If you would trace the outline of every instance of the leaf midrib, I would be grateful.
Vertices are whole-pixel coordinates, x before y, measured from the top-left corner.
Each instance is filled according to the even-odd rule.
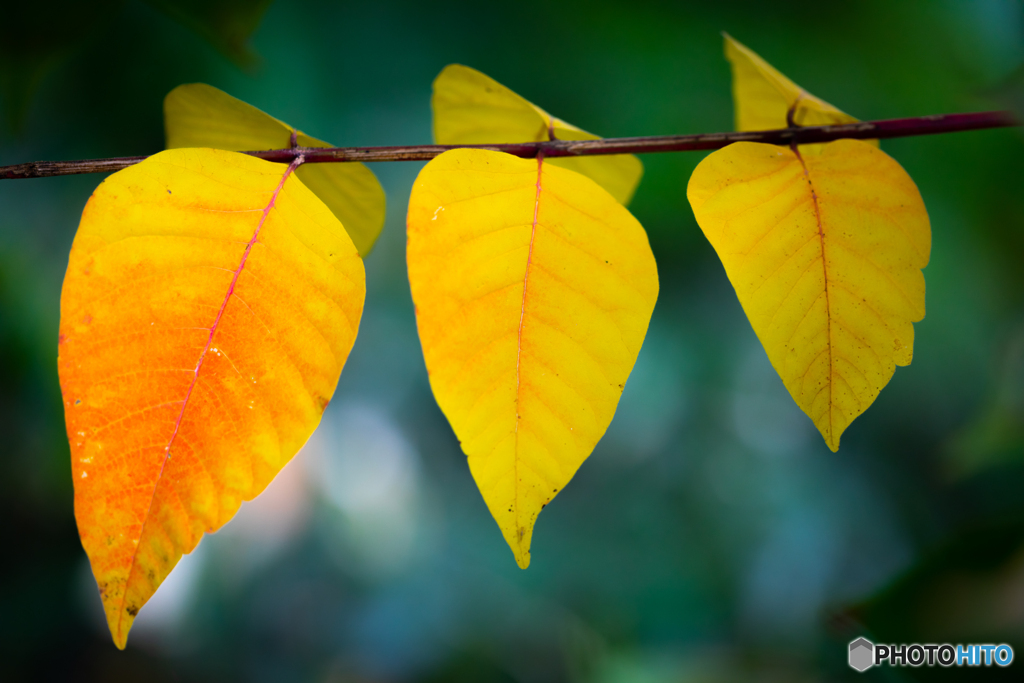
[[[521,315],[517,332],[516,389],[515,412],[516,410],[513,468],[513,487],[515,492],[514,511],[514,519],[518,545],[521,554],[524,531],[520,524],[518,467],[519,463],[519,425],[521,418],[520,412],[521,380],[522,334],[525,316],[529,279],[532,262],[532,257],[538,222],[540,201],[542,189],[543,154],[539,154],[537,158],[537,174],[534,213],[531,228],[531,234],[523,283],[523,292],[521,306]]]
[[[260,219],[236,269],[218,313],[211,327],[207,342],[198,359],[191,382],[185,396],[171,436],[165,449],[165,455],[153,486],[151,497],[139,534],[140,542],[143,537],[152,512],[155,496],[171,453],[171,448],[176,438],[192,392],[197,382],[202,365],[207,353],[211,347],[215,335],[228,303],[233,293],[239,277],[256,242],[259,234],[276,202],[288,178],[303,161],[301,155],[287,167],[267,204],[262,211]],[[122,627],[128,593],[139,550],[140,543],[133,550],[123,592],[120,600],[117,628],[118,637],[122,637]]]
[[[832,326],[832,317],[829,290],[830,283],[829,279],[825,245],[825,236],[821,213],[817,195],[807,166],[797,146],[793,145],[791,149],[801,165],[810,192],[812,205],[818,229],[818,236],[820,241],[826,314],[826,330],[828,358],[828,378],[827,382],[828,394],[828,440],[831,448],[834,438],[833,414],[834,410],[834,396],[833,391],[835,374],[834,369]]]

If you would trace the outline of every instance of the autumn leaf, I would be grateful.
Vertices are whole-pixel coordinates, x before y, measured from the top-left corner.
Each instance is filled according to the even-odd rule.
[[[434,81],[432,103],[434,118],[434,137],[436,143],[453,145],[514,143],[553,140],[591,140],[600,138],[551,115],[485,74],[466,66],[455,64],[446,67]],[[593,179],[625,206],[632,198],[643,172],[642,162],[634,155],[607,155],[548,159],[544,163],[575,171]]]
[[[195,547],[204,532],[214,532],[233,516],[242,502],[258,495],[312,434],[333,392],[357,331],[365,294],[364,269],[353,243],[331,211],[286,166],[235,153],[209,149],[180,149],[160,153],[107,178],[89,199],[74,241],[62,293],[58,366],[71,451],[77,525],[97,581],[113,640],[122,649],[135,616],[182,556]]]
[[[329,143],[313,138],[272,117],[258,109],[209,85],[197,83],[178,86],[168,94],[164,103],[167,148],[208,147],[233,151],[251,151],[290,148],[293,132],[300,147],[333,147]],[[325,203],[345,227],[362,256],[367,255],[382,230],[385,216],[385,197],[383,189],[373,173],[362,163],[318,163],[301,166],[296,172],[297,177]]]
[[[769,130],[788,127],[789,123],[788,115],[792,109],[792,123],[799,126],[836,125],[854,123],[858,120],[804,90],[774,68],[754,52],[727,34],[723,34],[725,43],[725,54],[732,68],[732,82],[735,116],[735,128],[739,131]],[[806,155],[820,153],[822,145],[801,145],[802,153]],[[873,140],[867,143],[877,146],[877,141]]]
[[[746,142],[733,144],[706,157],[690,177],[687,194],[699,225],[718,254],[741,303],[770,360],[798,405],[810,416],[833,452],[838,449],[841,434],[874,400],[893,375],[895,365],[908,365],[913,355],[914,323],[923,319],[925,286],[921,270],[928,263],[931,237],[927,213],[916,186],[900,165],[879,149],[858,140],[841,140],[823,145],[820,155],[805,155],[784,147]]]
[[[409,204],[407,260],[419,334],[434,395],[460,441],[476,483],[521,567],[528,567],[533,526],[539,512],[565,486],[607,429],[645,336],[659,288],[656,266],[644,229],[616,199],[589,178],[539,159],[521,159],[491,150],[462,149],[445,152],[424,167],[414,185]]]

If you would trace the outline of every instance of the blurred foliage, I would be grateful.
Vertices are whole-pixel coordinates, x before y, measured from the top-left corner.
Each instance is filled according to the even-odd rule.
[[[82,2],[71,0],[43,0],[39,2],[6,3],[4,7],[4,20],[0,27],[0,89],[4,102],[4,112],[9,126],[15,130],[20,129],[28,112],[30,100],[46,76],[72,55],[92,34],[96,29],[109,21],[123,5],[123,0],[96,0],[92,2]]]
[[[249,38],[259,25],[265,12],[274,0],[144,0],[207,40],[223,54],[240,66],[250,68],[256,65],[257,57],[249,45]]]
[[[966,476],[1004,464],[1024,462],[1024,327],[1011,332],[1005,347],[994,354],[994,374],[998,378],[992,396],[976,417],[965,425],[960,432],[949,439],[946,455],[952,476]]]
[[[109,34],[109,28],[128,0],[41,0],[36,2],[11,2],[4,5],[4,21],[0,25],[0,95],[4,102],[4,114],[11,131],[20,131],[29,112],[32,98],[46,77],[100,36],[117,39]],[[239,66],[253,67],[258,59],[247,42],[273,0],[142,0],[201,36]]]
[[[474,486],[460,448],[429,393],[404,267],[404,208],[419,164],[374,165],[388,195],[388,224],[367,263],[368,298],[359,338],[320,431],[263,495],[183,561],[140,616],[126,653],[113,650],[77,535],[55,360],[60,284],[78,217],[99,176],[0,182],[0,544],[0,676],[3,680],[504,681],[719,681],[922,680],[959,674],[973,681],[994,671],[933,668],[853,672],[845,663],[850,639],[980,638],[1021,643],[1024,531],[1020,350],[1024,316],[1024,146],[1019,130],[996,130],[888,141],[882,145],[916,180],[932,218],[934,245],[927,280],[927,317],[916,326],[915,356],[847,432],[840,452],[831,455],[778,381],[685,201],[685,183],[701,154],[646,155],[646,172],[631,209],[649,233],[663,287],[650,332],[610,430],[575,479],[539,517],[530,570],[519,571]],[[36,83],[20,133],[0,125],[0,163],[149,153],[163,147],[162,98],[181,82],[208,82],[320,137],[351,146],[430,141],[430,82],[447,63],[476,67],[554,114],[602,135],[711,132],[732,126],[729,78],[719,32],[728,31],[810,91],[862,120],[1004,107],[995,93],[1024,67],[1024,6],[1017,0],[814,3],[616,1],[497,4],[293,0],[270,5],[251,42],[262,63],[245,72],[202,36],[140,2],[64,6],[47,14],[46,3],[7,3],[2,26],[4,112],[18,111],[19,83]],[[249,14],[221,25],[248,26]]]
[[[1024,66],[1021,66],[994,89],[993,94],[994,99],[1002,103],[1004,107],[1015,112],[1020,119],[1024,119]]]

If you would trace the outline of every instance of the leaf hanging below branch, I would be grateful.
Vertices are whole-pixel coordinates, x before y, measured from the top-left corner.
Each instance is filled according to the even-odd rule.
[[[98,187],[86,207],[73,245],[62,293],[58,367],[72,457],[76,521],[99,588],[114,642],[123,649],[134,618],[184,553],[232,518],[242,502],[259,494],[311,435],[332,395],[357,332],[365,294],[363,265],[351,240],[330,210],[291,173],[292,168],[236,153],[207,149],[166,150],[110,177]]]
[[[895,365],[909,365],[913,353],[914,323],[924,317],[925,282],[921,269],[928,264],[931,238],[927,213],[916,186],[900,165],[879,149],[860,141],[844,140],[825,144],[821,154],[802,156],[789,149],[757,143],[735,143],[706,157],[690,177],[687,194],[698,223],[718,254],[742,305],[769,358],[796,402],[812,419],[830,448],[837,451],[842,431],[871,404],[893,375]]]
[[[656,265],[643,228],[617,200],[588,177],[541,160],[525,160],[495,151],[464,149],[446,152],[426,165],[414,184],[409,206],[407,260],[420,338],[434,395],[461,442],[477,485],[521,567],[528,567],[533,527],[538,514],[566,485],[606,431],[645,336],[659,288]]]

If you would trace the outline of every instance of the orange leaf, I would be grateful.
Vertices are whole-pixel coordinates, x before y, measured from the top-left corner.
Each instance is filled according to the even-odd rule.
[[[194,548],[204,533],[216,531],[234,515],[242,502],[258,495],[310,436],[330,398],[356,335],[365,293],[363,265],[349,236],[329,209],[287,167],[240,154],[208,149],[180,149],[163,152],[107,178],[88,201],[72,248],[62,293],[58,365],[72,456],[76,517],[82,542],[92,564],[114,641],[122,649],[136,614],[182,556]]]

